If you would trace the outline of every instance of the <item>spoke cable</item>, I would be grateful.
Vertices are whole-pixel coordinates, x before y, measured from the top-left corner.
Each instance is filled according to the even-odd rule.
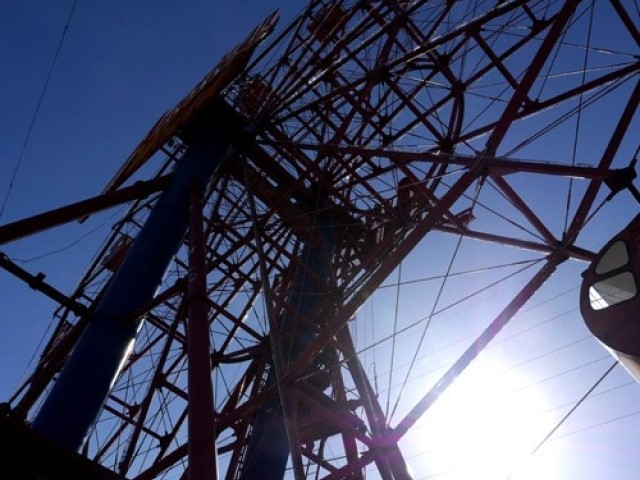
[[[572,154],[571,165],[575,167],[576,163],[578,146],[578,140],[581,128],[581,123],[582,117],[584,92],[581,91],[578,98],[578,108],[576,116],[576,121]],[[587,39],[582,68],[581,85],[584,85],[586,77],[586,73],[588,65],[589,55],[589,48],[591,44],[591,38],[594,15],[594,0],[591,1],[589,24],[587,34]],[[569,218],[572,201],[572,193],[574,180],[572,176],[569,181],[566,203],[563,232],[566,234],[569,223]]]
[[[389,422],[389,410],[391,399],[391,392],[395,359],[396,340],[397,336],[396,335],[398,326],[399,310],[400,297],[402,278],[402,268],[403,262],[401,261],[398,267],[396,293],[394,313],[393,334],[391,349],[391,355],[389,376],[388,383],[388,391],[385,412],[385,416]]]
[[[419,353],[436,311],[439,301],[447,283],[448,277],[455,261],[464,237],[463,235],[459,235],[455,246],[453,254],[447,268],[446,274],[441,283],[430,313],[428,317],[409,366],[394,405],[391,416],[386,419],[389,423],[397,409],[401,398],[405,388],[410,378],[413,369],[417,360]],[[475,197],[471,208],[472,212],[475,205],[475,201],[478,197],[484,182],[479,181],[476,185]]]
[[[535,261],[537,262],[530,263],[514,272],[499,279],[486,286],[481,288],[442,308],[433,312],[433,317],[434,317],[464,302],[469,299],[478,295],[509,279],[541,262],[542,260]],[[421,318],[401,329],[396,334],[400,335],[417,326],[425,322],[430,320],[430,316],[426,316]],[[394,335],[388,335],[373,343],[361,349],[357,353],[359,354],[367,350],[375,347],[391,339]]]
[[[598,379],[585,393],[565,415],[560,420],[531,452],[529,456],[535,455],[543,446],[565,422],[590,395],[611,372],[618,364],[617,359]],[[506,480],[510,480],[513,475],[513,470],[512,473],[508,476]]]

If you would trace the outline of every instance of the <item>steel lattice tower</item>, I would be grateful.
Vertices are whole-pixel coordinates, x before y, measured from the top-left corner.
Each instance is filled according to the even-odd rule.
[[[438,397],[567,259],[592,260],[594,248],[580,236],[600,201],[629,187],[635,175],[629,154],[640,95],[637,20],[623,1],[589,2],[576,0],[450,1],[316,1],[283,30],[275,30],[277,15],[268,18],[214,68],[180,104],[160,119],[100,196],[0,228],[0,242],[5,243],[123,202],[133,202],[72,294],[67,297],[3,258],[3,266],[60,302],[55,329],[36,368],[11,401],[11,419],[32,419],[33,429],[114,471],[117,479],[212,478],[215,471],[224,479],[283,478],[288,461],[296,478],[363,478],[363,469],[372,465],[383,480],[410,478],[399,444]],[[535,271],[484,325],[484,329],[428,392],[406,403],[398,421],[391,422],[359,354],[350,324],[365,301],[425,238],[437,234],[452,240],[500,245],[500,250],[523,249],[536,255]],[[576,161],[562,139],[573,138],[576,118],[595,120],[605,110],[608,119],[588,146],[588,159]],[[565,193],[570,181],[573,189],[566,225],[559,225],[532,190]],[[155,177],[132,184],[138,169],[149,161],[161,164]],[[613,29],[626,41],[620,49],[608,48],[605,36]]]

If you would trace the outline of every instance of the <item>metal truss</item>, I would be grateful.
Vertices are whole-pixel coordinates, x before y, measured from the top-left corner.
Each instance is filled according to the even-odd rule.
[[[255,412],[278,391],[265,385],[272,353],[270,334],[286,360],[278,382],[285,392],[298,443],[291,446],[292,460],[308,478],[363,478],[363,468],[373,464],[384,480],[408,477],[398,443],[444,389],[568,257],[586,261],[594,257],[580,235],[605,186],[625,185],[633,174],[627,152],[640,95],[637,22],[622,1],[591,2],[574,0],[452,1],[313,1],[302,14],[261,49],[219,94],[247,123],[234,140],[235,154],[204,191],[205,271],[219,476],[234,480],[247,462],[246,448]],[[434,389],[409,407],[409,412],[392,427],[358,356],[349,322],[364,302],[431,231],[529,250],[539,255],[541,267]],[[134,316],[146,318],[134,347],[82,452],[128,479],[181,478],[186,475],[188,448],[187,416],[191,395],[188,384],[187,288],[191,271],[188,235],[153,301]],[[35,370],[12,400],[13,414],[27,419],[39,405],[86,325],[87,319],[129,246],[185,149],[178,131],[160,151],[167,159],[147,184],[115,185],[104,195],[23,224],[0,228],[3,243],[136,197],[67,303],[56,312],[58,322]],[[338,241],[329,279],[316,279],[320,298],[311,314],[300,314],[289,304],[294,275],[304,268],[303,247],[318,240],[317,215],[332,217]],[[531,188],[566,188],[569,177],[576,185],[567,226],[559,229],[548,212],[531,200]],[[608,116],[585,161],[575,161],[561,139],[572,139],[576,118],[595,118],[604,109]],[[292,358],[284,348],[294,329],[312,330],[313,340]],[[276,323],[286,314],[296,319],[293,326],[273,332],[267,320],[270,309]],[[603,32],[616,30],[626,41],[616,50],[606,43]],[[490,213],[518,221],[500,225]],[[590,44],[584,35],[589,24],[593,31]],[[264,281],[272,292],[265,302]],[[604,15],[612,24],[598,23]]]

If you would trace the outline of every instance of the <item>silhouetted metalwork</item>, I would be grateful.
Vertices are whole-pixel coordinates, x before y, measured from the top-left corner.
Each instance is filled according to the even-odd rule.
[[[580,235],[605,184],[613,184],[632,160],[616,156],[629,138],[640,97],[638,56],[626,51],[610,51],[587,44],[583,33],[595,5],[577,1],[315,1],[294,21],[258,48],[275,26],[276,16],[270,17],[216,67],[180,105],[162,117],[109,184],[101,201],[85,203],[30,220],[28,234],[134,197],[138,198],[114,230],[75,291],[56,313],[58,323],[34,372],[11,400],[13,419],[35,418],[34,428],[73,448],[81,445],[83,454],[128,479],[149,480],[167,474],[186,478],[189,437],[186,427],[192,392],[186,383],[190,270],[186,232],[191,176],[179,172],[200,162],[199,181],[204,185],[205,257],[218,467],[225,480],[284,477],[288,457],[296,477],[363,479],[363,468],[373,466],[383,480],[411,478],[398,444],[433,402],[566,259],[592,260],[596,255],[579,245]],[[358,356],[349,322],[363,303],[431,231],[536,252],[540,267],[433,389],[408,405],[400,420],[392,425]],[[91,407],[70,401],[85,388],[71,372],[90,361],[78,355],[112,334],[114,322],[126,332],[111,351],[108,372],[98,378],[102,385]],[[567,122],[605,104],[609,122],[601,126],[587,162],[573,160],[566,146],[555,148],[548,144],[573,134]],[[564,228],[554,224],[548,211],[531,204],[532,184],[554,185],[569,178],[579,181]],[[637,44],[640,35],[622,1],[599,2],[597,15],[611,23],[593,25],[593,36],[616,29]],[[114,287],[123,290],[115,305],[139,290],[141,262],[156,269],[145,294],[114,318],[103,307]],[[140,241],[176,182],[180,182],[181,217],[158,224],[145,242]],[[159,151],[166,157],[155,178],[142,186],[123,186]],[[138,252],[163,243],[170,231],[174,240],[161,259],[139,260]],[[69,414],[59,412],[86,407],[89,411],[71,439],[67,441]],[[513,214],[524,228],[487,221],[487,204],[504,218]],[[102,314],[106,331],[83,347]],[[0,227],[0,238],[17,239],[15,226]],[[133,272],[133,284],[118,279],[127,269]],[[588,50],[590,69],[581,63]],[[138,331],[134,347],[123,354]]]

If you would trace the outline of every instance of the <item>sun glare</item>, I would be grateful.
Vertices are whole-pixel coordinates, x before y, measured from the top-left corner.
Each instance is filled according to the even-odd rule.
[[[552,427],[552,419],[543,413],[549,410],[549,405],[542,393],[534,387],[527,387],[531,381],[514,371],[505,369],[496,361],[481,358],[461,376],[437,402],[418,425],[411,438],[412,446],[414,451],[427,449],[428,453],[420,456],[420,462],[410,461],[415,470],[423,470],[415,478],[436,478],[440,480],[460,480],[472,478],[476,480],[522,480],[531,478],[523,466],[530,463],[529,453]]]

